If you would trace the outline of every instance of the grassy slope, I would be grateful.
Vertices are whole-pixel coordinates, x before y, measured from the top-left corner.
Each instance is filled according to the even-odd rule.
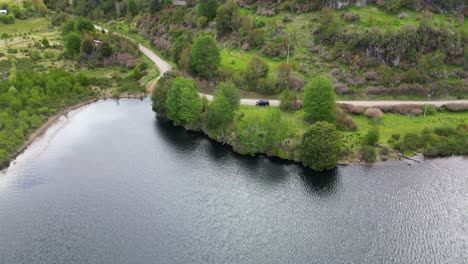
[[[383,122],[379,125],[380,129],[380,143],[388,146],[388,141],[394,133],[403,136],[407,133],[418,133],[422,131],[426,128],[445,127],[452,127],[461,124],[468,124],[468,112],[455,113],[447,112],[440,112],[436,115],[423,117],[423,116],[412,117],[394,114],[385,114],[383,117]],[[373,125],[369,123],[369,119],[362,115],[357,116],[351,116],[355,121],[358,126],[358,131],[342,132],[343,138],[343,144],[350,149],[358,150],[367,131]],[[291,130],[295,132],[295,137],[299,139],[307,129],[310,124],[304,121],[304,115],[303,111],[296,111],[294,112],[282,112],[282,116],[289,124]],[[260,116],[269,112],[271,108],[265,107],[241,106],[239,112],[243,112],[246,115],[253,115]]]

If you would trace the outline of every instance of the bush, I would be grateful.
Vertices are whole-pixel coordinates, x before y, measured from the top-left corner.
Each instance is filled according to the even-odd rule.
[[[376,152],[375,147],[370,146],[366,145],[364,146],[362,146],[360,150],[361,158],[361,159],[366,161],[367,162],[372,162],[376,161]]]
[[[364,140],[363,144],[366,145],[375,147],[377,144],[379,140],[380,136],[379,127],[377,126],[375,126],[368,130],[368,131],[364,138]]]
[[[41,52],[37,49],[33,49],[30,54],[30,57],[34,60],[38,60],[42,58],[42,56]]]
[[[0,15],[0,22],[2,22],[4,24],[14,24],[15,22],[15,16],[11,14],[7,15]]]
[[[344,109],[345,112],[352,114],[359,115],[363,113],[364,113],[365,109],[363,106],[359,106],[350,104],[340,104],[341,108]]]
[[[383,116],[383,112],[378,108],[369,108],[367,109],[366,109],[365,113],[366,117],[370,118],[381,117]]]
[[[435,115],[437,114],[437,110],[434,105],[422,105],[420,108],[421,110],[426,112],[426,115],[430,116]]]
[[[337,127],[339,130],[346,131],[356,131],[358,127],[352,118],[346,114],[346,112],[341,108],[337,108],[336,114],[337,118]]]

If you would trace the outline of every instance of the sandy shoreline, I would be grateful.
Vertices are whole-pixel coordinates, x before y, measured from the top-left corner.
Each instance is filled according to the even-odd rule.
[[[0,167],[0,171],[8,168],[13,160],[14,160],[28,148],[36,139],[44,134],[60,117],[80,108],[90,104],[95,103],[101,100],[114,99],[143,99],[149,95],[143,94],[136,95],[122,95],[118,97],[106,96],[93,98],[83,102],[73,105],[69,106],[52,116],[48,118],[46,122],[29,135],[28,139],[12,154],[8,161],[8,164],[4,167]]]

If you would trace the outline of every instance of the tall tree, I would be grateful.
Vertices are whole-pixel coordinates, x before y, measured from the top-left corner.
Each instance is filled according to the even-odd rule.
[[[219,34],[224,35],[238,30],[240,26],[241,18],[239,8],[237,1],[229,0],[224,4],[220,6],[217,12],[216,21],[216,27]]]
[[[319,77],[313,78],[305,88],[304,96],[303,101],[303,107],[306,114],[307,119],[313,123],[320,121],[326,121],[330,123],[335,123],[336,119],[335,109],[336,105],[335,96],[332,83],[330,79],[320,76]]]
[[[171,120],[177,125],[190,125],[195,123],[199,117],[201,113],[202,109],[202,105],[201,100],[194,82],[191,80],[179,77],[173,80],[173,82],[171,87],[168,92],[166,101],[167,111],[167,117]]]
[[[72,32],[65,36],[65,41],[64,45],[68,54],[73,57],[75,57],[79,55],[82,41],[82,37],[78,33]]]
[[[203,36],[196,38],[194,44],[192,48],[191,60],[191,64],[193,72],[201,76],[209,78],[213,77],[216,73],[221,61],[220,52],[216,42],[213,37],[209,36]]]
[[[172,85],[174,79],[180,75],[174,71],[169,71],[164,74],[158,81],[152,92],[151,98],[152,100],[152,108],[159,116],[166,117],[167,113],[167,108],[166,104],[167,96],[168,92]]]
[[[228,101],[230,105],[233,110],[237,110],[239,108],[240,102],[240,93],[239,89],[235,86],[235,84],[230,81],[226,82],[219,83],[217,87],[216,86],[215,96],[219,94],[222,94]]]
[[[135,0],[128,0],[127,5],[127,14],[131,15],[132,17],[138,14],[138,8],[136,3]]]
[[[198,3],[198,14],[200,17],[203,16],[207,18],[209,19],[207,20],[213,20],[216,16],[216,14],[219,4],[217,0],[199,0]]]
[[[320,121],[310,126],[309,130],[303,135],[303,139],[299,149],[301,161],[307,167],[320,171],[333,168],[340,157],[341,145],[341,137],[335,126],[327,122]]]

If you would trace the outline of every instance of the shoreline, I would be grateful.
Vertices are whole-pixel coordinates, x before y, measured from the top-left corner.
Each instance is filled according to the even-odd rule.
[[[61,117],[73,111],[83,107],[97,102],[102,100],[115,99],[117,100],[122,99],[135,99],[142,100],[148,96],[148,94],[134,94],[136,95],[129,94],[125,94],[117,97],[113,96],[101,96],[90,99],[73,105],[68,106],[61,110],[57,113],[49,117],[40,127],[36,129],[29,135],[27,140],[9,157],[5,166],[4,167],[0,166],[0,172],[8,169],[13,161],[27,149],[36,139],[40,137]]]

